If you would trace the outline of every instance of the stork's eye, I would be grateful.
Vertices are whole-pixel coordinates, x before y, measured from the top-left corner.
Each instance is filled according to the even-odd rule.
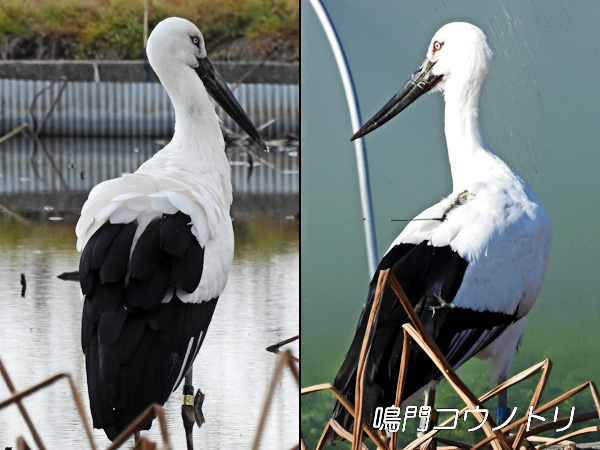
[[[436,41],[433,43],[432,52],[434,53],[441,49],[442,48],[444,44],[443,42]]]
[[[191,37],[192,42],[195,46],[199,47],[200,40],[199,37]]]

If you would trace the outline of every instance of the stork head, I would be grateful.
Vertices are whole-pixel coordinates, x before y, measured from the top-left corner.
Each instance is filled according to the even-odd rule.
[[[438,30],[433,37],[429,46],[425,61],[388,103],[352,136],[351,140],[364,136],[385,123],[398,114],[423,94],[429,92],[442,91],[446,93],[463,89],[480,90],[490,66],[492,54],[484,33],[477,27],[468,23],[457,22],[447,24]]]
[[[193,23],[185,19],[174,17],[170,17],[158,23],[148,38],[147,47],[148,58],[152,66],[159,69],[167,63],[174,64],[184,64],[190,67],[194,68],[198,66],[198,60],[206,58],[207,54],[202,33]]]
[[[149,62],[165,87],[169,91],[168,85],[177,85],[181,79],[181,73],[187,70],[194,70],[202,82],[206,90],[228,115],[258,144],[266,151],[269,151],[267,146],[254,126],[215,67],[207,56],[203,36],[199,29],[190,21],[176,17],[171,17],[162,21],[157,25],[149,36],[146,49]]]

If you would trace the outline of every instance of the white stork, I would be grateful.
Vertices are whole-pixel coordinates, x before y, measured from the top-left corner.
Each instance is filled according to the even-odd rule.
[[[480,92],[491,62],[492,53],[482,30],[468,23],[451,23],[442,27],[433,37],[424,62],[395,96],[351,138],[356,139],[372,131],[399,113],[425,92],[443,91],[445,100],[445,131],[453,183],[453,192],[437,204],[425,210],[406,226],[382,259],[374,276],[353,342],[333,384],[354,402],[357,363],[380,270],[390,269],[399,280],[415,309],[448,361],[455,369],[474,356],[491,358],[495,369],[493,378],[504,382],[508,377],[516,349],[522,338],[526,318],[541,289],[550,253],[552,229],[549,217],[526,182],[489,150],[482,137],[478,121]],[[402,326],[408,319],[401,305],[388,287],[382,300],[376,331],[366,369],[363,396],[363,412],[366,422],[372,422],[375,408],[391,406],[394,402],[403,340]],[[403,399],[405,405],[443,376],[420,349],[412,349]],[[332,416],[348,430],[352,429],[354,419],[337,402]],[[506,414],[506,398],[499,400],[500,414]]]
[[[207,56],[202,34],[194,24],[181,18],[167,18],[155,27],[147,42],[148,59],[172,101],[176,119],[172,141],[147,161],[134,173],[101,183],[93,188],[83,208],[76,228],[77,248],[81,253],[79,276],[84,300],[81,339],[86,361],[88,388],[94,427],[103,429],[112,441],[152,403],[164,404],[185,377],[183,416],[189,445],[193,420],[189,399],[194,395],[191,383],[192,366],[204,339],[218,299],[225,287],[233,256],[234,238],[230,212],[232,193],[230,169],[217,116],[207,91],[253,140],[266,150],[266,145]]]

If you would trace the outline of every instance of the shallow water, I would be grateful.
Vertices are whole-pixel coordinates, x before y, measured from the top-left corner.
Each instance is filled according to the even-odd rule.
[[[77,270],[79,255],[75,250],[74,222],[90,187],[102,180],[132,171],[160,147],[160,142],[145,140],[49,139],[44,142],[45,149],[29,140],[18,138],[0,147],[0,287],[0,356],[17,389],[21,390],[58,373],[69,372],[73,377],[90,421],[84,359],[80,344],[81,299],[78,283],[57,278],[60,273]],[[285,166],[260,164],[249,177],[246,165],[231,163],[237,182],[232,210],[236,240],[235,260],[226,289],[220,298],[206,338],[194,365],[194,386],[205,394],[203,409],[206,423],[194,432],[195,448],[248,448],[253,440],[266,394],[278,358],[265,348],[299,333],[299,228],[297,222],[285,218],[298,212],[297,167],[293,157],[280,153],[268,158],[286,158]],[[62,380],[25,399],[24,404],[47,448],[75,449],[88,448],[86,435],[66,380]],[[261,440],[261,448],[290,448],[298,442],[298,386],[290,371],[286,370],[277,385]],[[12,405],[0,410],[0,448],[15,447],[17,436],[24,436],[30,447],[35,444],[16,406]],[[181,386],[165,405],[171,449],[186,448],[180,413]],[[106,448],[110,443],[101,430],[93,430],[97,448]],[[161,442],[157,422],[145,435],[154,442]],[[9,389],[0,380],[0,401],[9,396]],[[21,274],[25,275],[27,285],[25,296],[21,296]],[[291,348],[298,355],[297,344]]]
[[[298,333],[298,252],[297,225],[293,223],[266,224],[259,220],[247,223],[237,234],[238,248],[227,288],[220,299],[206,339],[194,366],[195,387],[200,388],[206,396],[203,408],[206,422],[194,435],[198,448],[248,447],[254,436],[263,402],[277,359],[276,355],[266,352],[266,347]],[[74,378],[80,394],[88,408],[84,360],[79,341],[81,304],[78,282],[61,281],[56,275],[78,268],[78,254],[74,249],[73,224],[20,225],[5,219],[0,226],[0,284],[3,288],[0,309],[0,356],[18,390],[22,389],[59,372],[69,372]],[[79,449],[86,447],[85,435],[67,383],[63,380],[26,399],[24,403],[47,448]],[[278,385],[262,440],[264,448],[288,448],[297,443],[298,415],[297,383],[287,370]],[[0,447],[11,447],[21,435],[34,444],[16,407],[12,405],[0,411]],[[180,420],[180,392],[179,388],[166,405],[167,423],[173,448],[185,448]],[[102,431],[95,430],[95,439],[101,449],[109,443]],[[27,285],[25,296],[21,297],[20,273],[25,274]],[[158,424],[148,433],[149,439],[159,442]],[[0,381],[0,400],[9,396],[8,388]]]

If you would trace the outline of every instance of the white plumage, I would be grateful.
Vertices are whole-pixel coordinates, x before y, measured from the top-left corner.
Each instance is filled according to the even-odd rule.
[[[440,202],[418,215],[417,219],[435,218],[439,219],[446,215],[445,220],[420,220],[410,222],[394,242],[392,247],[400,243],[410,243],[417,244],[424,241],[435,247],[449,246],[469,263],[461,287],[453,301],[453,305],[482,311],[511,312],[518,308],[521,316],[530,310],[541,287],[549,254],[552,231],[549,217],[539,204],[531,188],[499,159],[492,155],[485,147],[480,148],[498,168],[497,172],[491,171],[486,180],[466,183]],[[465,204],[446,212],[460,198],[464,198]],[[473,170],[477,173],[478,169],[474,164]]]
[[[480,92],[490,64],[492,53],[481,29],[466,23],[451,23],[443,27],[434,35],[422,66],[390,101],[354,135],[353,139],[363,136],[389,120],[427,91],[443,91],[445,100],[445,131],[453,183],[453,192],[437,204],[425,210],[406,226],[383,258],[375,275],[355,339],[337,376],[334,384],[353,401],[357,359],[379,271],[390,268],[404,286],[413,304],[450,363],[456,368],[475,355],[491,359],[495,367],[494,378],[502,381],[508,377],[516,348],[521,341],[526,319],[541,289],[550,253],[552,234],[551,222],[530,186],[487,148],[481,134],[478,121]],[[392,305],[398,301],[391,295],[384,296],[385,317],[380,313],[378,329],[367,365],[363,402],[366,420],[370,419],[376,406],[386,407],[393,403],[400,360],[401,326],[408,319]],[[404,400],[441,376],[426,359],[411,356]],[[351,430],[352,420],[337,403],[333,417],[346,428]]]
[[[90,401],[95,427],[103,428],[112,440],[151,403],[163,404],[185,376],[186,386],[192,394],[191,367],[204,338],[219,296],[225,287],[232,262],[234,246],[233,228],[229,212],[232,199],[231,175],[223,137],[208,92],[252,139],[267,151],[266,145],[206,55],[202,34],[191,22],[178,18],[170,18],[159,23],[150,35],[147,46],[148,59],[172,101],[176,119],[174,135],[170,143],[148,160],[134,173],[100,183],[90,193],[76,228],[78,250],[82,252],[80,264],[80,281],[85,298],[82,325],[82,346],[85,354]],[[190,449],[193,410],[182,407]]]
[[[229,210],[231,202],[231,184],[229,183],[227,195],[221,188],[217,191],[192,172],[184,169],[165,169],[160,166],[160,152],[145,163],[134,173],[98,184],[90,193],[88,200],[84,205],[76,230],[78,237],[77,250],[82,251],[88,239],[106,222],[117,224],[138,221],[138,226],[132,242],[132,251],[145,227],[150,221],[165,214],[175,214],[178,210],[191,217],[191,232],[204,250],[206,263],[199,286],[191,295],[178,289],[177,294],[182,301],[195,303],[218,297],[224,289],[233,258],[234,241],[233,230]],[[171,147],[170,151],[177,152],[178,147]],[[170,149],[166,147],[161,152]]]

